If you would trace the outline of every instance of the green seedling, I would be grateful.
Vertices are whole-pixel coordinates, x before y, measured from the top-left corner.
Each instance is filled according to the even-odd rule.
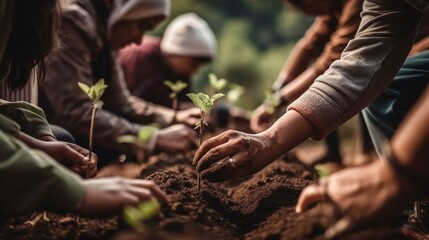
[[[173,125],[176,121],[176,120],[178,109],[178,94],[188,86],[188,84],[180,80],[178,80],[178,81],[174,83],[170,81],[164,81],[164,85],[165,85],[170,88],[171,92],[169,96],[173,101],[173,106],[174,113],[172,123]]]
[[[225,79],[219,79],[214,73],[210,73],[209,76],[209,82],[211,86],[214,90],[215,93],[218,93],[222,91],[227,85],[228,81]]]
[[[141,203],[136,207],[132,206],[128,206],[124,208],[123,215],[124,221],[131,227],[137,231],[140,232],[144,231],[144,227],[143,223],[148,221],[152,219],[157,216],[157,215],[160,210],[160,206],[159,202],[155,199],[152,199]]]
[[[89,159],[88,163],[92,162],[91,161],[92,154],[93,150],[93,141],[94,123],[97,109],[102,107],[103,103],[101,100],[101,98],[105,90],[108,86],[107,84],[106,86],[104,79],[100,79],[97,83],[92,86],[91,87],[82,82],[78,82],[78,86],[81,88],[83,92],[85,92],[90,99],[92,104],[91,109],[91,120],[90,124],[89,141]],[[87,177],[89,177],[89,171],[90,169],[88,165],[88,168]]]
[[[265,95],[266,95],[266,97],[264,103],[265,104],[267,113],[271,115],[274,114],[275,111],[280,104],[281,103],[280,99],[277,94],[273,93],[269,91],[267,91]]]
[[[325,165],[321,164],[319,164],[315,166],[316,173],[318,174],[319,178],[323,178],[328,177],[331,173],[330,169]]]
[[[237,102],[239,99],[244,93],[245,89],[241,86],[237,84],[231,83],[229,87],[230,88],[226,95],[226,96],[228,100],[229,101],[233,103]]]
[[[201,146],[203,138],[204,130],[208,125],[208,124],[205,120],[205,113],[211,110],[213,107],[216,100],[224,96],[224,94],[220,93],[216,94],[211,97],[206,94],[202,93],[194,94],[196,93],[190,93],[186,95],[192,100],[192,101],[196,107],[200,109],[201,116],[200,121],[196,123],[194,129],[199,129],[199,146]],[[200,189],[200,175],[201,174],[197,173],[197,186],[198,192]]]
[[[146,126],[142,128],[138,132],[137,136],[133,135],[123,135],[117,138],[117,142],[120,143],[133,144],[136,148],[136,153],[137,161],[140,162],[146,162],[146,156],[148,156],[144,153],[147,151],[147,145],[153,136],[158,130],[158,128],[151,126]]]

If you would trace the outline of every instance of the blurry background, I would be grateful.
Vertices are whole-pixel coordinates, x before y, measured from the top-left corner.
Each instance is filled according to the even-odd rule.
[[[272,85],[295,42],[303,35],[312,22],[312,18],[307,17],[283,4],[283,0],[272,0],[268,1],[256,0],[235,0],[231,1],[209,0],[172,0],[172,15],[151,34],[160,36],[168,23],[178,15],[188,12],[194,12],[207,21],[217,37],[219,48],[218,55],[214,62],[200,70],[194,80],[195,91],[205,91],[209,72],[213,72],[220,78],[225,78],[231,82],[237,83],[245,87],[246,91],[236,105],[252,111],[265,99],[265,93]]]

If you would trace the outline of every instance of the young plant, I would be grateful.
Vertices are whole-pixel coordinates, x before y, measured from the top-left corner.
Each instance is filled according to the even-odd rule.
[[[141,203],[136,207],[132,206],[128,206],[124,208],[123,215],[124,221],[131,227],[135,230],[139,232],[140,232],[144,231],[144,227],[142,223],[150,220],[155,217],[158,213],[160,209],[160,205],[159,203],[156,199],[152,199]]]
[[[265,95],[266,95],[265,101],[264,101],[266,108],[267,113],[271,115],[274,114],[274,113],[277,108],[281,103],[281,101],[277,94],[273,93],[269,91],[267,91]]]
[[[226,95],[227,98],[229,102],[234,103],[238,101],[240,97],[244,94],[245,89],[241,86],[237,84],[233,83],[231,83],[229,87],[229,89]]]
[[[136,153],[137,161],[140,162],[146,162],[146,157],[145,153],[147,150],[147,145],[154,134],[157,132],[158,128],[151,126],[146,126],[142,128],[138,132],[137,136],[133,135],[123,135],[118,137],[117,140],[118,143],[125,143],[134,145],[136,148]]]
[[[228,81],[225,79],[224,78],[220,79],[213,73],[210,73],[209,76],[209,82],[211,86],[214,90],[215,94],[221,92],[227,85]]]
[[[194,94],[196,93],[190,93],[186,95],[192,100],[192,101],[196,107],[200,109],[201,116],[200,121],[197,122],[194,129],[199,129],[199,146],[201,146],[203,138],[204,130],[204,128],[209,125],[208,124],[205,120],[205,113],[211,110],[213,107],[216,100],[224,96],[224,94],[220,93],[216,94],[211,97],[206,94],[202,93]],[[200,175],[201,174],[197,173],[197,186],[198,192],[200,189]]]
[[[103,103],[101,100],[101,98],[105,90],[105,89],[109,86],[105,84],[104,79],[100,79],[95,85],[91,86],[91,87],[81,82],[78,82],[78,86],[85,92],[90,99],[92,104],[91,109],[91,120],[90,124],[89,141],[89,159],[88,163],[91,163],[91,160],[93,148],[93,141],[94,123],[97,109],[102,107]],[[89,177],[90,169],[89,165],[88,167],[87,173],[87,177]]]
[[[177,114],[178,108],[178,95],[181,91],[187,87],[187,83],[184,82],[180,80],[178,80],[178,81],[174,83],[170,81],[164,81],[164,85],[168,86],[170,88],[171,92],[169,96],[173,101],[173,106],[174,113],[172,123],[173,125],[176,121]]]

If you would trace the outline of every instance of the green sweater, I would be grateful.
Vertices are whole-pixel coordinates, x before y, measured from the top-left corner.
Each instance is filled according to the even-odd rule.
[[[66,212],[75,210],[82,199],[84,194],[84,187],[82,181],[77,175],[66,169],[46,154],[37,150],[31,149],[16,138],[19,131],[22,131],[36,138],[48,135],[53,135],[41,109],[26,102],[8,102],[0,99],[0,182],[2,186],[0,188],[0,216],[3,217],[28,213],[39,210],[48,210],[58,212]],[[2,58],[5,46],[6,46],[11,27],[11,20],[13,9],[13,0],[2,0],[0,3],[0,59]]]

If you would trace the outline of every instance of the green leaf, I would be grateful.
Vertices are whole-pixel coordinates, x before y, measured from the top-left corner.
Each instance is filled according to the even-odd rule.
[[[195,123],[195,127],[194,128],[195,130],[201,127],[201,122],[199,121]]]
[[[237,84],[231,84],[231,89],[228,91],[226,96],[230,102],[237,102],[240,97],[244,94],[245,89],[241,86]]]
[[[281,102],[279,96],[269,91],[267,91],[265,95],[266,95],[266,98],[264,102],[266,107],[267,111],[268,114],[272,114],[274,113],[276,108],[280,105]]]
[[[164,81],[164,85],[168,86],[172,92],[169,96],[171,97],[169,98],[175,98],[177,95],[179,93],[188,86],[188,84],[180,80],[174,83],[170,81],[166,80],[168,81]]]
[[[146,221],[151,219],[155,217],[158,213],[160,209],[160,205],[158,201],[156,199],[152,199],[139,204],[138,207],[139,209],[142,214],[142,221]]]
[[[222,97],[226,95],[222,93],[217,93],[219,94],[216,94],[211,97],[211,101],[213,102]]]
[[[80,82],[78,82],[78,86],[80,87],[82,91],[86,93],[88,96],[90,89],[90,87],[84,83]]]
[[[123,214],[124,222],[130,226],[131,227],[135,229],[139,228],[142,225],[141,221],[142,217],[142,214],[139,209],[132,206],[126,206],[124,209]]]
[[[204,104],[203,102],[197,94],[193,93],[189,93],[185,95],[187,96],[191,99],[195,106],[201,109],[202,109]]]
[[[100,100],[102,96],[103,95],[105,90],[108,86],[105,83],[104,79],[100,79],[92,88],[94,89],[95,93],[93,100],[96,101]]]
[[[225,88],[227,84],[227,80],[225,79],[218,79],[218,78],[214,73],[210,73],[209,76],[209,81],[211,86],[217,91],[219,91]]]
[[[148,126],[144,126],[146,127],[141,128],[138,133],[138,138],[140,142],[144,143],[148,143],[149,141],[152,137],[158,130],[157,128]]]
[[[116,141],[119,143],[123,143],[134,144],[138,141],[138,137],[133,135],[123,135],[118,137],[117,137]]]

